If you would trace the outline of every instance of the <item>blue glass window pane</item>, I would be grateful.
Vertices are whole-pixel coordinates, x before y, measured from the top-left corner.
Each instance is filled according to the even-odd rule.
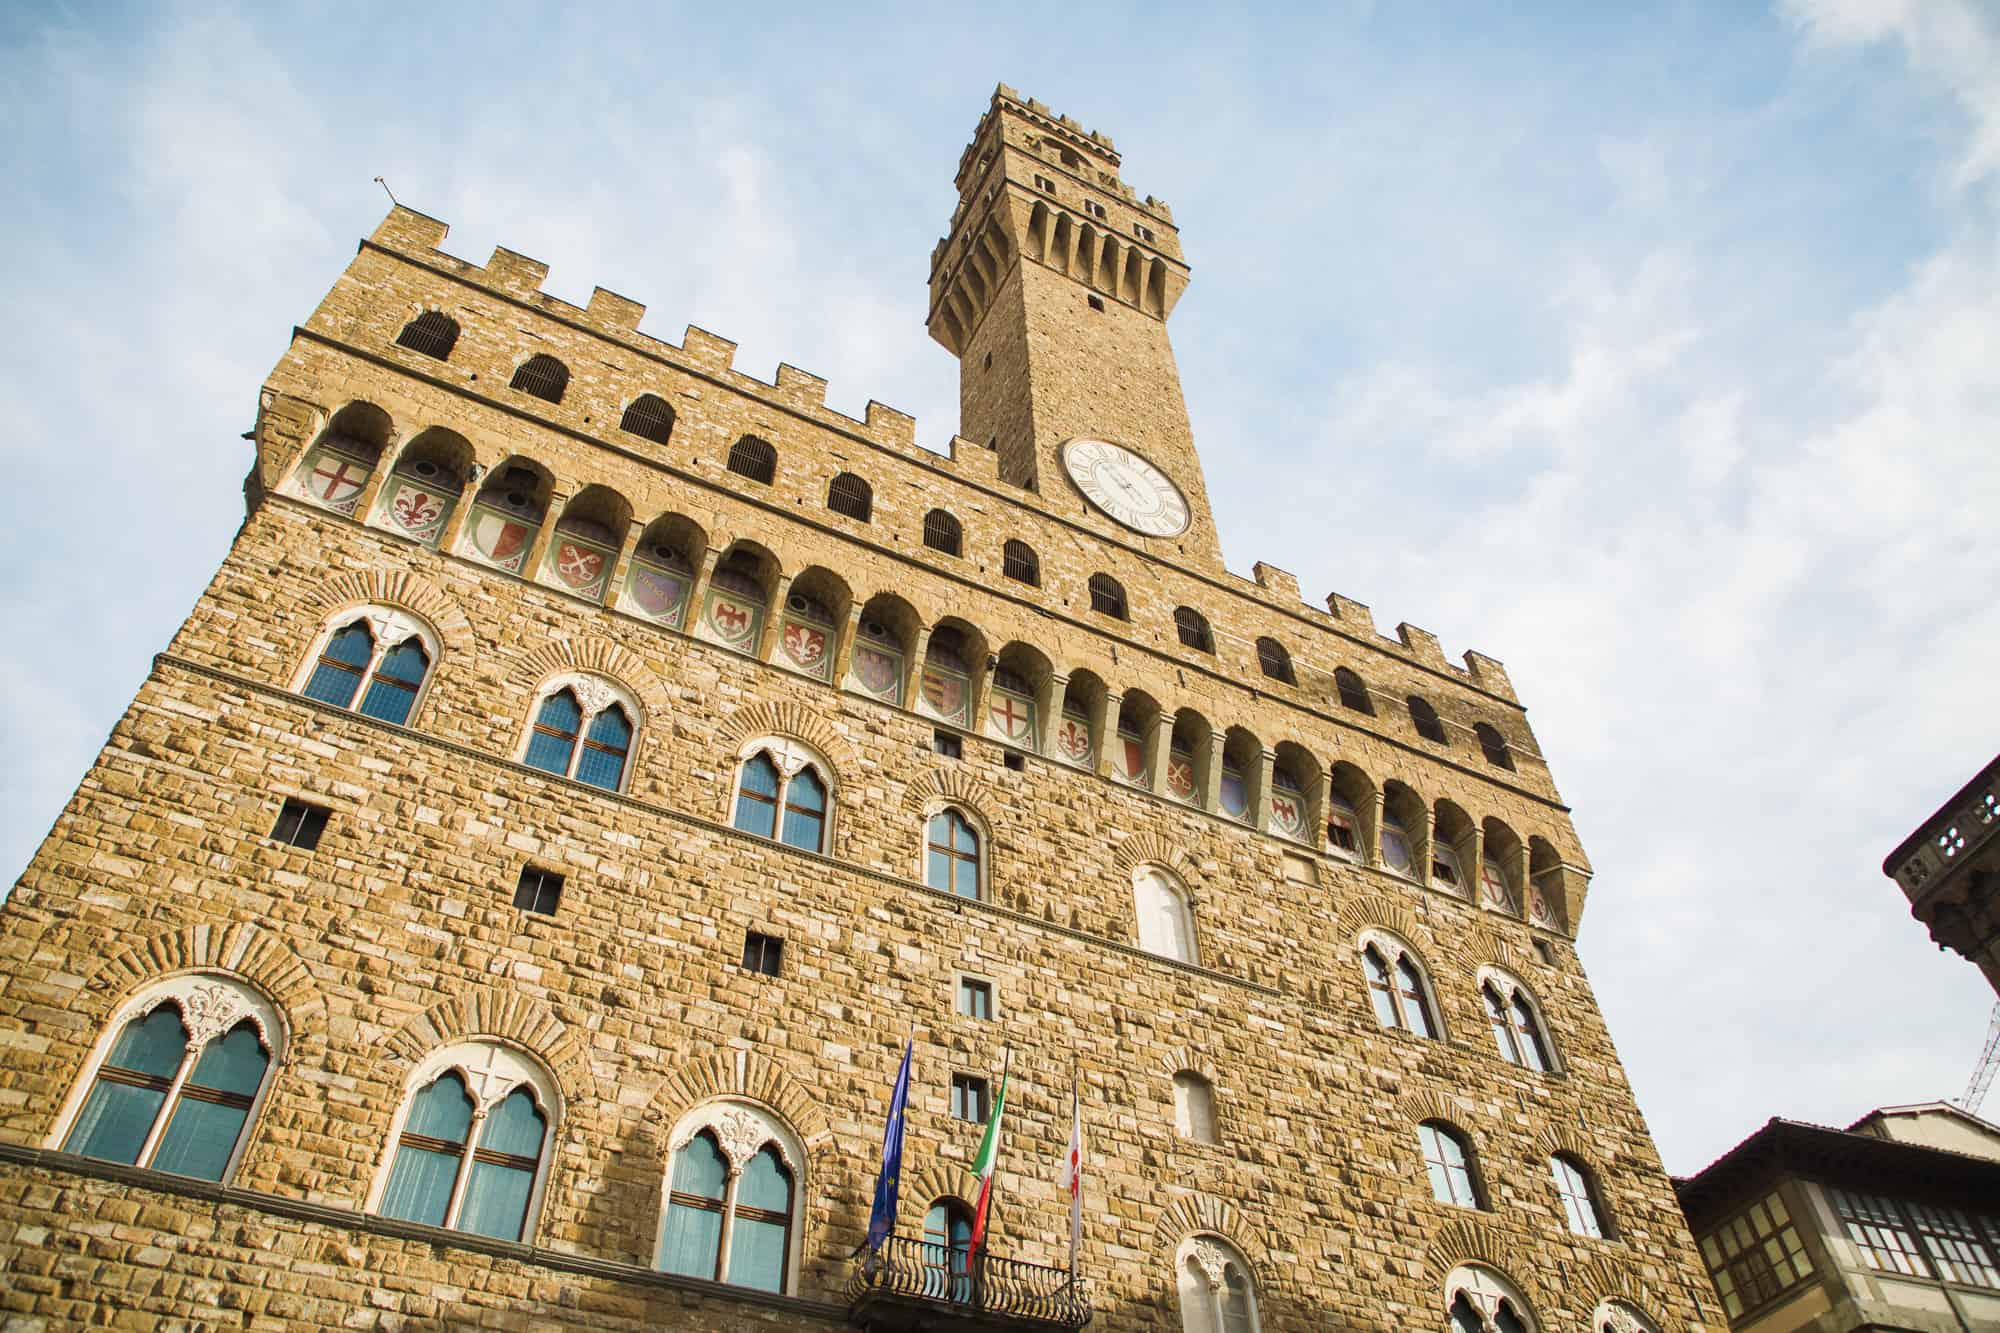
[[[1512,1003],[1515,1026],[1520,1036],[1523,1064],[1537,1072],[1548,1072],[1548,1061],[1533,1014],[1523,999],[1517,995]]]
[[[1429,1038],[1433,1033],[1417,972],[1407,958],[1398,962],[1396,969],[1402,995],[1406,1021],[1410,1029],[1419,1036]]]
[[[752,1160],[739,1179],[737,1205],[789,1214],[791,1198],[791,1182],[774,1148],[766,1146]]]
[[[784,1268],[786,1227],[782,1224],[739,1216],[735,1220],[731,1241],[731,1256],[727,1281],[734,1285],[772,1292],[781,1292]]]
[[[65,1142],[64,1151],[125,1164],[134,1164],[166,1096],[165,1091],[99,1080],[93,1087],[84,1107]]]
[[[817,813],[803,813],[788,806],[783,821],[782,841],[788,845],[816,852],[822,850],[824,821]]]
[[[516,1088],[489,1114],[479,1147],[492,1151],[527,1158],[538,1158],[543,1144],[546,1123],[531,1094],[524,1088]]]
[[[438,1226],[443,1226],[460,1161],[460,1155],[442,1153],[405,1143],[399,1145],[389,1184],[385,1191],[380,1211],[383,1216]]]
[[[416,696],[415,691],[394,682],[377,679],[370,686],[358,711],[365,716],[387,721],[399,726],[405,724],[413,707]]]
[[[950,860],[947,854],[933,848],[927,851],[926,882],[929,887],[947,891],[951,886]]]
[[[979,896],[978,871],[977,861],[955,859],[953,891],[957,896],[976,900]]]
[[[187,1037],[177,1007],[164,1003],[142,1019],[132,1020],[120,1034],[105,1062],[109,1066],[169,1080],[178,1070],[184,1054]]]
[[[540,725],[565,734],[573,738],[581,723],[581,708],[574,696],[569,690],[562,690],[545,700],[537,719]]]
[[[304,688],[305,697],[343,707],[350,705],[361,682],[363,672],[372,654],[373,640],[365,625],[357,623],[335,631]]]
[[[676,1158],[671,1187],[674,1191],[719,1201],[723,1198],[726,1179],[726,1164],[721,1153],[711,1138],[704,1132],[698,1135],[685,1146]]]
[[[182,1094],[150,1165],[165,1172],[219,1182],[249,1113],[247,1108],[194,1099]]]
[[[825,808],[825,795],[823,785],[812,768],[805,768],[795,775],[786,794],[786,805],[815,813],[822,813]]]
[[[576,776],[579,781],[610,791],[619,791],[626,757],[621,753],[612,753],[586,746],[579,759]]]
[[[976,854],[978,848],[977,835],[968,822],[954,813],[950,818],[955,830],[955,847],[959,852]]]
[[[532,736],[523,761],[528,765],[558,775],[567,775],[575,737],[556,737],[537,730]]]
[[[461,1231],[517,1242],[521,1237],[534,1178],[533,1170],[491,1162],[475,1161],[457,1226]]]
[[[734,827],[764,837],[771,837],[776,824],[776,807],[779,778],[777,769],[768,757],[760,753],[743,764],[734,820]]]
[[[589,740],[614,750],[623,751],[628,748],[632,732],[631,726],[622,709],[614,705],[598,715],[589,731]]]
[[[474,1104],[457,1072],[447,1072],[416,1095],[404,1131],[463,1145],[469,1130]]]
[[[425,676],[428,666],[428,658],[419,640],[411,638],[389,651],[377,669],[377,674],[413,686],[419,685]]]
[[[1515,1047],[1513,1031],[1496,995],[1489,989],[1482,989],[1482,998],[1489,1017],[1489,1023],[1500,1054],[1510,1062],[1520,1063],[1520,1056]]]
[[[716,1279],[722,1220],[720,1212],[674,1203],[669,1206],[667,1224],[664,1230],[656,1266],[663,1271],[712,1280]]]
[[[209,1042],[187,1080],[192,1085],[247,1097],[255,1095],[262,1082],[269,1060],[252,1023],[244,1022],[239,1024],[220,1040]]]

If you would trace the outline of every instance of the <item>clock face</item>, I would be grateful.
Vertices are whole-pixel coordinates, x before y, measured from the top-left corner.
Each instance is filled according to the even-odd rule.
[[[1147,460],[1122,446],[1089,438],[1071,440],[1064,450],[1064,465],[1071,478],[1091,503],[1123,526],[1148,536],[1169,537],[1185,532],[1191,518],[1188,503],[1171,480]]]

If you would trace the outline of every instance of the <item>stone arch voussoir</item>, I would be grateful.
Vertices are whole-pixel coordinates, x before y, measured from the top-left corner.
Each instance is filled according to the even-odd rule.
[[[1628,1265],[1616,1263],[1599,1256],[1591,1259],[1579,1268],[1572,1283],[1594,1308],[1607,1300],[1620,1300],[1634,1307],[1661,1327],[1666,1327],[1666,1310],[1670,1299],[1664,1293],[1652,1290],[1632,1276]]]
[[[1423,1121],[1436,1119],[1447,1122],[1465,1133],[1475,1141],[1475,1147],[1483,1147],[1483,1135],[1474,1108],[1467,1102],[1433,1091],[1423,1091],[1407,1094],[1396,1101],[1396,1109],[1412,1129]]]
[[[1166,1207],[1155,1227],[1153,1245],[1158,1271],[1172,1271],[1176,1249],[1191,1234],[1205,1232],[1225,1237],[1250,1262],[1260,1291],[1286,1291],[1291,1286],[1288,1271],[1273,1261],[1269,1247],[1259,1228],[1254,1227],[1233,1205],[1212,1195],[1192,1191]]]
[[[1195,864],[1185,851],[1165,838],[1149,831],[1124,838],[1115,848],[1113,862],[1119,870],[1128,874],[1143,864],[1156,863],[1169,868],[1184,881],[1192,884],[1195,878]]]
[[[853,747],[824,720],[822,711],[791,701],[764,703],[735,711],[722,722],[717,742],[731,754],[751,740],[765,736],[782,736],[801,742],[824,756],[837,772],[830,775],[837,787],[857,774],[860,766]]]
[[[1608,1160],[1607,1154],[1599,1147],[1593,1144],[1573,1127],[1562,1123],[1544,1125],[1534,1138],[1534,1149],[1539,1158],[1545,1159],[1563,1153],[1573,1157],[1601,1179]]]
[[[1338,917],[1343,933],[1340,944],[1349,944],[1364,930],[1371,927],[1386,930],[1398,936],[1414,948],[1428,953],[1432,941],[1430,933],[1406,907],[1385,897],[1371,895],[1352,899],[1342,905]]]
[[[1487,928],[1480,926],[1467,933],[1467,943],[1476,962],[1488,962],[1526,981],[1529,976],[1530,960],[1514,942]]]
[[[111,957],[91,975],[87,989],[100,1012],[108,1012],[118,1000],[142,983],[181,973],[210,969],[225,972],[253,983],[279,1005],[290,1028],[290,1049],[323,1043],[327,1034],[325,1003],[308,967],[279,937],[254,923],[200,923],[156,936]]]
[[[589,635],[552,640],[520,660],[513,673],[523,693],[532,693],[548,677],[570,671],[594,672],[612,678],[632,691],[646,710],[645,725],[655,729],[671,715],[671,701],[661,680],[640,658],[605,638]]]
[[[411,612],[430,623],[449,653],[470,654],[474,649],[474,634],[468,618],[458,604],[430,581],[408,570],[379,569],[332,574],[313,583],[307,598],[320,623],[347,608],[365,604],[389,605]]]
[[[786,1121],[816,1159],[832,1149],[833,1131],[822,1106],[809,1087],[794,1078],[775,1060],[752,1050],[723,1050],[682,1064],[670,1074],[648,1106],[647,1118],[654,1122],[663,1150],[668,1129],[686,1112],[717,1097],[739,1096],[764,1104]]]
[[[1537,1320],[1547,1322],[1553,1309],[1548,1292],[1544,1289],[1534,1268],[1523,1265],[1519,1246],[1511,1244],[1495,1229],[1485,1222],[1461,1218],[1449,1221],[1438,1230],[1436,1237],[1424,1253],[1424,1276],[1435,1286],[1432,1294],[1439,1315],[1443,1313],[1442,1288],[1450,1273],[1462,1264],[1477,1263],[1492,1269],[1514,1285],[1532,1303]]]
[[[1002,807],[1002,800],[994,788],[979,780],[954,771],[937,771],[906,787],[903,799],[904,806],[917,813],[933,802],[946,802],[964,805],[990,822],[994,821],[997,813]]]
[[[572,1032],[543,1003],[530,997],[485,987],[477,987],[438,1003],[407,1020],[382,1043],[389,1060],[397,1066],[413,1066],[438,1047],[458,1041],[487,1037],[508,1041],[532,1053],[554,1073],[574,1119],[577,1109],[595,1100],[595,1081],[584,1050]]]
[[[1172,1049],[1159,1059],[1157,1067],[1168,1080],[1182,1072],[1191,1072],[1199,1075],[1219,1092],[1222,1086],[1222,1079],[1218,1076],[1216,1063],[1207,1053],[1190,1046],[1182,1046]]]

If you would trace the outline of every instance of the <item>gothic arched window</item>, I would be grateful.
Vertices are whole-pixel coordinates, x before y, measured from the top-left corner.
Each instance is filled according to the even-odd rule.
[[[546,683],[540,692],[520,761],[530,766],[613,792],[623,791],[639,712],[636,700],[601,678],[571,674]]]
[[[962,538],[962,528],[955,516],[942,509],[932,509],[925,515],[923,527],[923,544],[927,547],[955,557],[961,556]]]
[[[1260,1333],[1255,1281],[1249,1265],[1238,1249],[1219,1235],[1199,1233],[1184,1240],[1176,1252],[1176,1279],[1183,1333]]]
[[[1537,1327],[1526,1302],[1516,1287],[1497,1273],[1481,1265],[1462,1265],[1447,1276],[1443,1293],[1451,1333],[1537,1333]]]
[[[468,1041],[436,1050],[418,1066],[391,1131],[392,1146],[373,1211],[379,1215],[511,1241],[528,1239],[545,1184],[549,1142],[560,1111],[554,1081],[539,1063],[511,1047],[488,1041]]]
[[[1458,1130],[1442,1121],[1431,1120],[1418,1125],[1419,1144],[1434,1198],[1439,1202],[1477,1209],[1484,1207],[1472,1167],[1470,1151],[1463,1136]]]
[[[553,403],[561,403],[570,377],[568,370],[558,359],[546,354],[536,354],[523,363],[515,372],[509,387]]]
[[[1149,953],[1188,963],[1198,962],[1192,915],[1186,891],[1170,873],[1159,867],[1148,865],[1136,870],[1133,880],[1139,947]]]
[[[1510,1062],[1541,1073],[1554,1069],[1552,1050],[1538,1007],[1522,984],[1497,969],[1482,969],[1480,995],[1499,1053]]]
[[[971,899],[980,899],[983,876],[980,832],[963,810],[948,806],[931,816],[928,822],[926,845],[926,882],[930,887]]]
[[[626,409],[619,424],[621,429],[660,444],[669,442],[675,419],[671,407],[660,397],[650,392],[637,397]]]
[[[828,488],[826,503],[828,509],[864,523],[872,521],[872,489],[866,481],[852,473],[843,472],[834,477]]]
[[[304,696],[398,725],[407,725],[438,653],[437,638],[429,626],[407,613],[388,608],[371,606],[345,613],[326,629],[299,690]]]
[[[276,1009],[249,988],[226,977],[195,973],[150,986],[120,1008],[108,1030],[115,1034],[93,1060],[78,1091],[82,1096],[59,1141],[63,1152],[220,1182],[232,1172],[282,1049],[284,1031]]]
[[[1437,1026],[1427,978],[1421,966],[1400,942],[1380,933],[1370,932],[1362,940],[1361,959],[1373,1009],[1380,1025],[1386,1029],[1405,1029],[1420,1037],[1431,1038],[1437,1036]]]
[[[754,743],[739,768],[736,797],[731,810],[734,828],[813,852],[826,852],[831,797],[826,763],[797,742],[775,739]]]
[[[759,1107],[726,1101],[699,1108],[677,1126],[655,1265],[663,1271],[777,1293],[788,1292],[797,1263],[800,1146],[795,1136]]]
[[[768,442],[753,436],[744,436],[732,445],[727,461],[728,470],[768,486],[775,478],[776,451]]]
[[[1604,1238],[1606,1230],[1591,1174],[1583,1164],[1568,1154],[1559,1153],[1549,1158],[1551,1170],[1564,1210],[1569,1229],[1575,1233],[1596,1238]]]
[[[447,360],[452,353],[461,328],[452,318],[439,311],[425,311],[405,324],[395,340],[397,344],[435,359]]]

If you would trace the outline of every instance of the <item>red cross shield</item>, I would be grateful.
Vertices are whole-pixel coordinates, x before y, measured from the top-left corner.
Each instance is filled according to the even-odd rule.
[[[1013,743],[1025,745],[1032,743],[1033,704],[1027,699],[997,689],[992,692],[989,708],[990,719],[1003,738]]]
[[[315,455],[305,483],[308,491],[314,498],[327,505],[344,511],[351,510],[366,482],[370,468],[331,451],[321,451]]]

